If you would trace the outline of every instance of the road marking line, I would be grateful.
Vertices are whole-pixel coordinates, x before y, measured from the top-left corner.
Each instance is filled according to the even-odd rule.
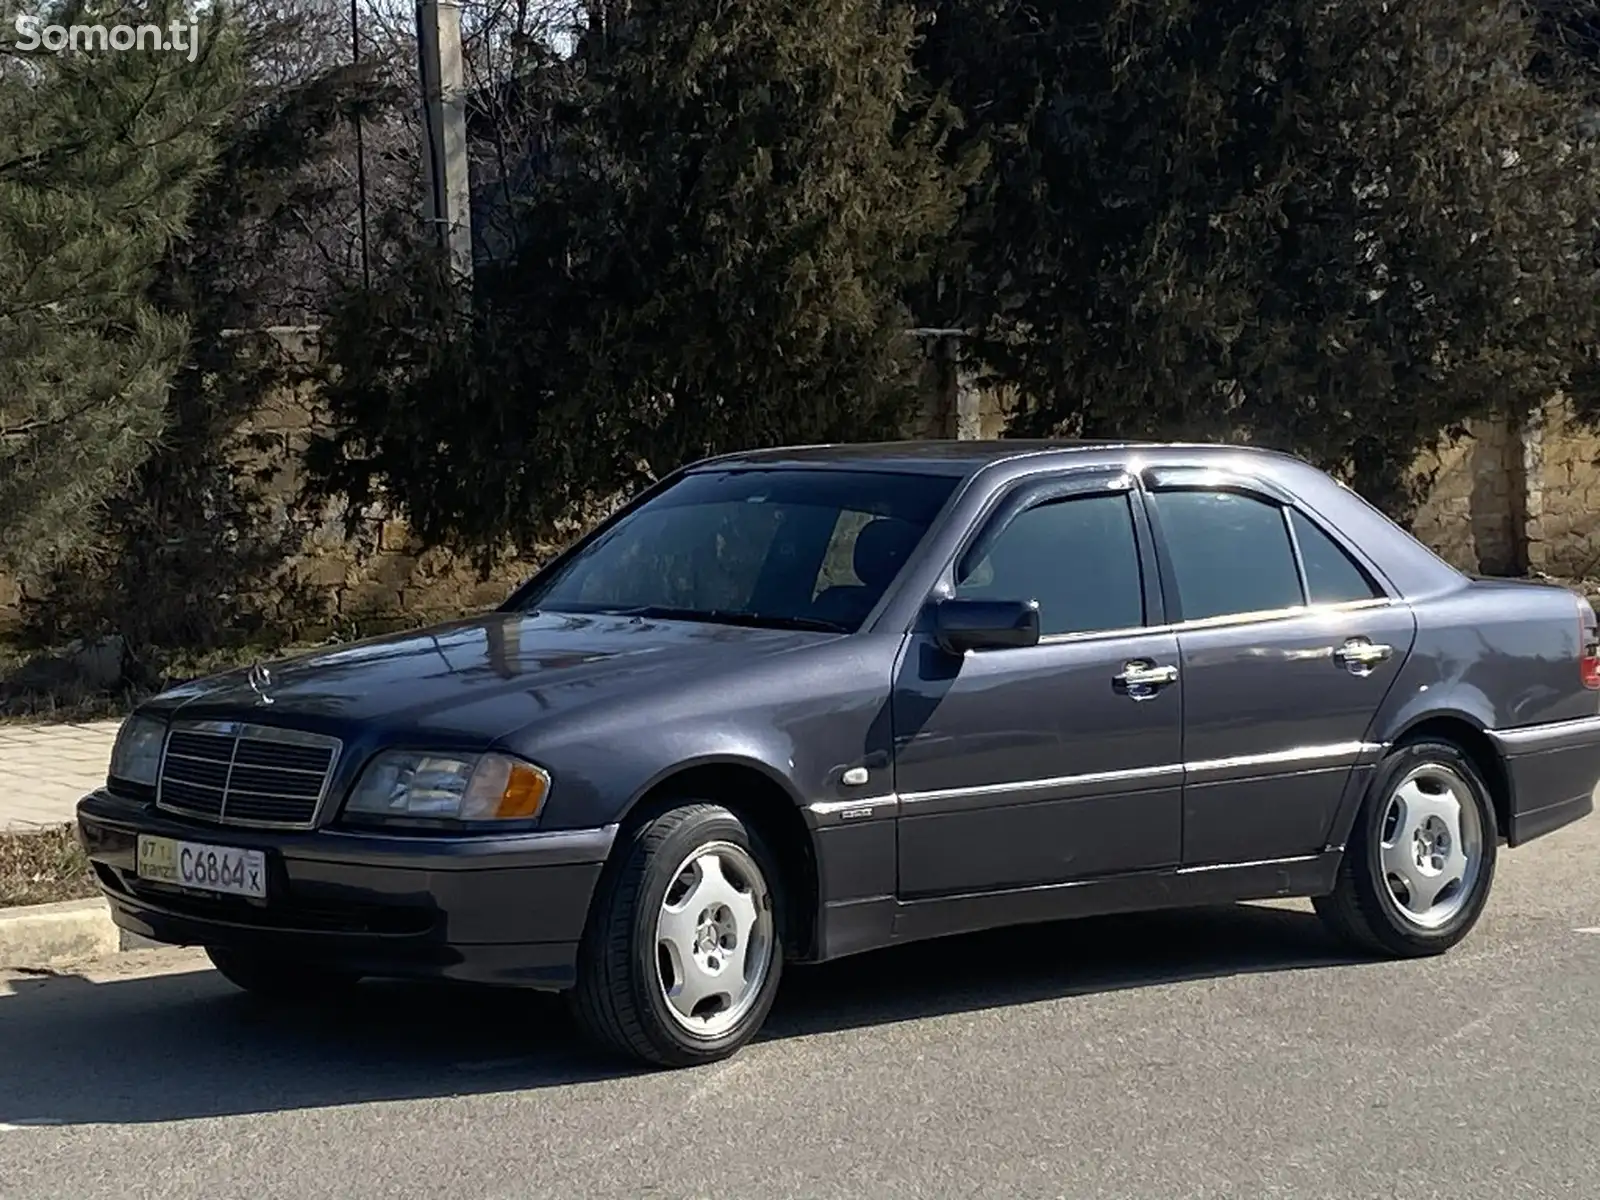
[[[1600,926],[1594,927],[1585,927],[1574,929],[1575,932],[1583,934],[1600,934]]]

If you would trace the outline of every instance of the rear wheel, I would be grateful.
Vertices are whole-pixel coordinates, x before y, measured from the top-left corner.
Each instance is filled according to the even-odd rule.
[[[661,1066],[688,1066],[729,1057],[748,1042],[762,1026],[775,996],[782,970],[783,894],[775,860],[757,836],[734,812],[714,804],[687,803],[662,813],[635,830],[606,875],[580,949],[577,985],[570,999],[578,1020],[595,1041],[623,1055]]]
[[[313,966],[278,956],[208,946],[206,954],[220,974],[235,986],[253,995],[277,1002],[312,1002],[337,996],[353,988],[359,981],[359,976]]]
[[[1490,894],[1495,867],[1498,832],[1489,790],[1471,760],[1454,744],[1430,739],[1400,745],[1380,764],[1349,837],[1334,892],[1313,902],[1318,913],[1343,940],[1365,951],[1407,957],[1442,953],[1461,941],[1477,922]]]

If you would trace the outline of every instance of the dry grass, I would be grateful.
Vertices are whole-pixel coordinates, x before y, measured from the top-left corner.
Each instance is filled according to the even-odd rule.
[[[90,865],[69,824],[33,832],[0,833],[0,908],[88,898],[99,894]]]

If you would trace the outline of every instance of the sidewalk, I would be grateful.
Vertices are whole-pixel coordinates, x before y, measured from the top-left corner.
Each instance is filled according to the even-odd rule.
[[[0,723],[0,832],[71,822],[78,799],[103,783],[119,721],[111,720],[74,724],[48,724]]]

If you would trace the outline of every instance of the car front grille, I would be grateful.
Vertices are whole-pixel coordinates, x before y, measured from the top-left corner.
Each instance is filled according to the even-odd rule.
[[[342,745],[338,739],[312,733],[241,722],[177,722],[169,729],[157,789],[157,808],[226,825],[291,829],[313,828]]]

